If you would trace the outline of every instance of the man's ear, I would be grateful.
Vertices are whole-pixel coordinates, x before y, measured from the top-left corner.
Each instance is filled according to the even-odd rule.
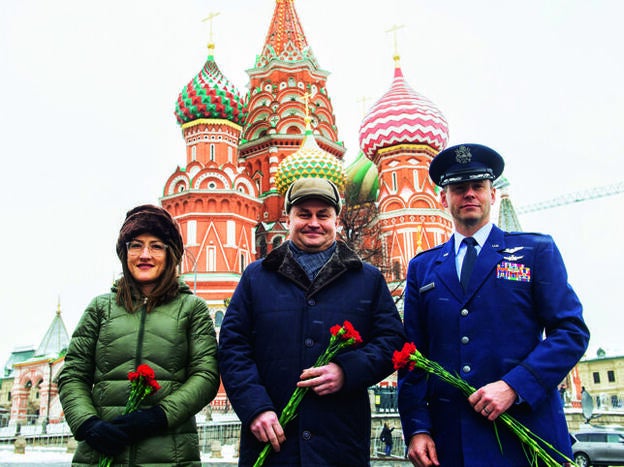
[[[446,197],[446,190],[444,187],[440,192],[440,201],[444,208],[448,208],[448,205]]]

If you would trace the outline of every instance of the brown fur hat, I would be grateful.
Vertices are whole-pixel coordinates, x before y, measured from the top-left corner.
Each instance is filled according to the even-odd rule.
[[[178,223],[165,209],[151,204],[137,206],[126,213],[126,218],[120,231],[116,247],[117,254],[120,259],[123,259],[122,254],[126,248],[126,243],[141,234],[148,233],[158,237],[172,249],[172,253],[176,263],[180,262],[184,249],[183,240],[180,232]]]

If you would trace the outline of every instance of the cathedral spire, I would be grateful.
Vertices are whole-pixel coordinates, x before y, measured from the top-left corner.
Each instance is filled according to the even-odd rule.
[[[309,60],[318,69],[318,65],[314,56],[308,43],[294,5],[294,0],[276,0],[274,12],[265,41],[261,55],[257,57],[255,67],[259,68],[267,66],[270,62],[276,59],[283,62],[297,62],[305,60]]]
[[[55,315],[46,333],[42,339],[34,355],[37,356],[56,355],[66,349],[69,343],[69,336],[61,316],[60,296],[59,298]]]
[[[500,198],[498,222],[497,224],[501,229],[509,232],[514,231],[522,231],[521,225],[518,218],[510,197],[508,188],[510,184],[508,180],[504,177],[500,177],[493,185],[499,190]]]

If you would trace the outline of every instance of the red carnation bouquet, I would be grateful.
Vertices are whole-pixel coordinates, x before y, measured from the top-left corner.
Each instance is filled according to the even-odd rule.
[[[519,439],[523,444],[525,453],[530,466],[544,465],[548,467],[561,467],[561,463],[554,459],[548,450],[555,453],[574,465],[574,461],[570,459],[549,443],[536,435],[525,426],[509,414],[505,412],[498,417]],[[416,367],[435,375],[445,382],[452,385],[461,391],[467,397],[477,390],[464,380],[443,368],[440,364],[425,357],[417,349],[414,343],[405,343],[400,351],[395,350],[393,356],[394,369],[398,370],[405,367],[411,372]],[[502,448],[496,426],[496,421],[493,421],[494,429],[502,453]]]
[[[330,328],[331,335],[329,345],[316,361],[313,367],[320,367],[328,364],[338,352],[344,348],[362,343],[361,337],[359,333],[353,326],[351,322],[345,320],[343,325],[336,324]],[[310,387],[297,387],[284,408],[279,418],[279,423],[283,427],[289,422],[296,417],[296,411],[301,401]],[[267,443],[259,455],[253,467],[261,467],[264,463],[271,449],[271,444]]]
[[[122,415],[128,414],[137,410],[144,399],[149,395],[154,393],[160,389],[160,385],[156,380],[154,371],[148,364],[140,364],[136,370],[128,373],[128,379],[130,382],[130,394]],[[110,467],[114,458],[106,456],[101,456],[98,463],[98,467]]]

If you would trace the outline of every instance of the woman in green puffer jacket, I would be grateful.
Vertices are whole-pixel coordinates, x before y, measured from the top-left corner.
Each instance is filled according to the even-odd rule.
[[[123,277],[114,284],[112,292],[94,298],[85,311],[73,334],[59,379],[59,394],[66,420],[79,443],[71,465],[78,466],[97,465],[101,456],[114,457],[114,465],[135,466],[201,466],[195,415],[213,399],[219,387],[219,377],[216,357],[217,345],[214,327],[204,300],[192,294],[189,288],[176,275],[184,250],[178,225],[165,209],[151,205],[141,205],[129,211],[120,232],[116,247],[123,269]],[[153,370],[161,388],[147,397],[138,411],[122,416],[130,391],[128,374],[141,364],[148,364]]]

